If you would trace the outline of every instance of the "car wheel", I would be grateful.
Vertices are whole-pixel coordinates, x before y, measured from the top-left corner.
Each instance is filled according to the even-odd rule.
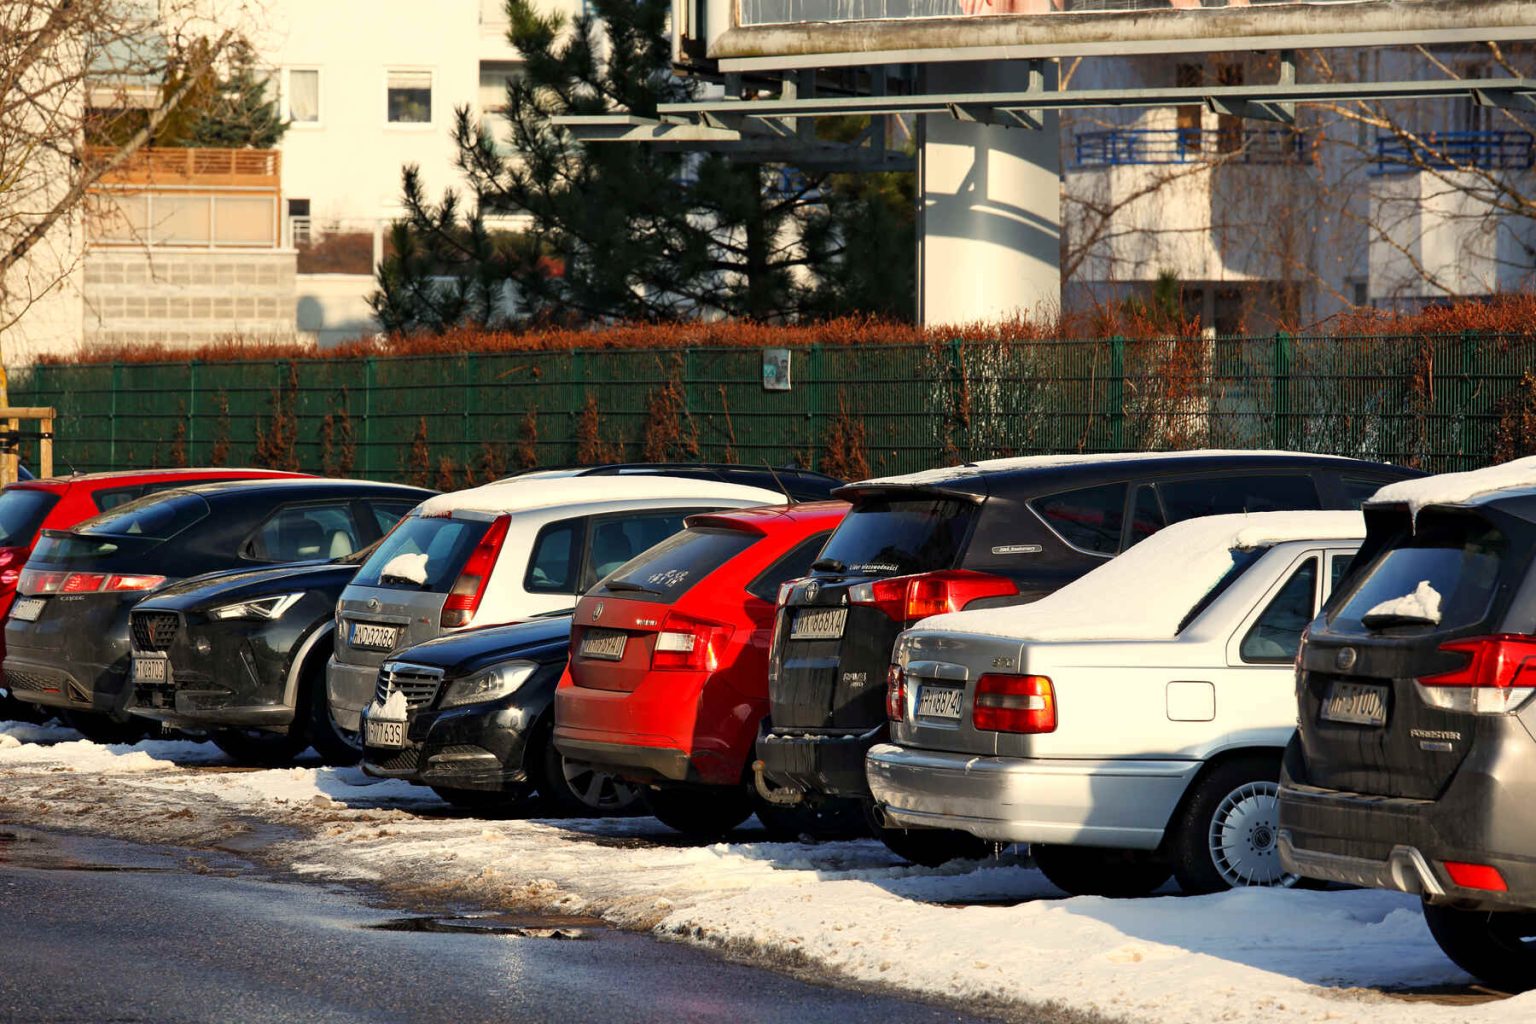
[[[745,786],[719,786],[715,787],[668,787],[646,791],[645,798],[651,813],[664,824],[689,836],[702,839],[718,839],[744,822],[753,812],[753,801]]]
[[[596,771],[587,766],[569,762],[555,749],[552,740],[552,727],[544,727],[539,734],[534,785],[540,795],[560,813],[573,816],[621,816],[639,808],[641,796],[639,787],[608,773]]]
[[[1244,886],[1294,886],[1299,878],[1284,871],[1278,856],[1278,762],[1265,758],[1246,758],[1221,764],[1201,781],[1177,818],[1171,836],[1174,874],[1186,894],[1206,894]]]
[[[1029,849],[1035,864],[1053,885],[1072,895],[1090,895],[1120,898],[1148,896],[1166,882],[1171,873],[1169,865],[1152,851],[1061,845],[1033,844]]]
[[[526,804],[530,794],[529,790],[525,788],[506,791],[476,790],[437,786],[430,786],[434,793],[455,808],[492,816],[498,816],[518,810]]]
[[[293,730],[283,734],[250,730],[215,730],[211,735],[213,743],[240,764],[267,767],[290,766],[297,755],[307,748],[309,742],[302,734],[293,736]]]
[[[150,735],[156,727],[143,718],[123,722],[107,714],[66,710],[60,712],[59,716],[64,723],[79,732],[87,739],[100,744],[127,744],[136,743]]]
[[[312,666],[301,679],[295,712],[295,721],[304,723],[308,745],[313,747],[323,763],[329,766],[347,766],[355,764],[361,759],[362,751],[336,724],[331,714],[326,692],[325,659],[313,654]]]
[[[773,804],[754,792],[752,796],[755,813],[773,841],[798,841],[803,835],[816,839],[851,839],[868,837],[869,829],[860,803],[856,800],[828,799],[813,803],[804,802],[791,805]]]
[[[1514,993],[1536,988],[1536,912],[1499,912],[1459,909],[1425,903],[1423,908],[1426,922],[1434,938],[1446,955],[1461,968],[1497,990]]]

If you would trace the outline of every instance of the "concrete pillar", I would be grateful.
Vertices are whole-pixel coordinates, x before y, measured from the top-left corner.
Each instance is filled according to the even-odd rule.
[[[1060,193],[1059,118],[1047,112],[1043,130],[985,125],[938,115],[919,118],[919,320],[926,326],[1001,319],[1017,313],[1056,312],[1060,302]],[[927,90],[933,94],[1023,91],[1028,86],[1028,63],[999,61],[927,65]],[[1045,89],[1055,89],[1055,65],[1046,63]]]

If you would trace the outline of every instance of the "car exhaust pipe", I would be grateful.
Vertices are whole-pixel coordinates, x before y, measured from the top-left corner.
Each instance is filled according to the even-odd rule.
[[[768,803],[780,806],[791,806],[803,802],[805,796],[801,791],[784,787],[771,787],[764,775],[764,762],[756,759],[752,766],[756,791]]]

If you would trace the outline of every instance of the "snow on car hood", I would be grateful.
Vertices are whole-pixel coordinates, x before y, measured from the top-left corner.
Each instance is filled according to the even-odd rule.
[[[1346,457],[1284,450],[1244,450],[1201,449],[1184,451],[1129,452],[1100,454],[1070,454],[1012,457],[979,461],[962,465],[920,471],[915,473],[864,480],[851,486],[884,485],[888,484],[915,485],[936,484],[955,479],[991,472],[1174,458],[1233,456],[1296,456],[1314,458],[1336,458],[1347,461]]]
[[[766,505],[784,505],[786,496],[775,491],[731,483],[647,474],[629,476],[600,476],[533,479],[513,478],[429,498],[418,507],[417,514],[424,517],[443,517],[459,511],[474,511],[495,514],[555,506],[630,500],[685,499],[744,501]]]
[[[924,619],[915,628],[1040,641],[1111,640],[1160,640],[1173,638],[1186,615],[1234,565],[1233,553],[1295,540],[1360,541],[1366,533],[1362,513],[1350,511],[1286,511],[1201,517],[1171,525],[1052,594],[1032,604],[949,613]]]
[[[1422,508],[1429,505],[1466,503],[1479,496],[1497,491],[1536,487],[1536,456],[1529,456],[1477,470],[1449,473],[1400,481],[1382,487],[1367,501],[1367,505],[1406,504],[1414,520]]]

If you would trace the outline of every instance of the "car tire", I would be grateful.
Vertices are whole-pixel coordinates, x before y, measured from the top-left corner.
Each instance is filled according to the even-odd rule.
[[[652,814],[665,825],[695,839],[719,839],[744,822],[753,812],[753,801],[745,787],[670,787],[648,790],[644,797]]]
[[[295,721],[304,723],[304,729],[309,746],[313,747],[326,766],[340,767],[354,765],[362,759],[362,749],[347,738],[335,723],[331,715],[326,690],[326,658],[314,652],[309,668],[301,678],[295,711]]]
[[[527,805],[531,792],[527,787],[506,791],[476,790],[437,786],[431,786],[432,791],[446,802],[455,808],[489,816],[502,816],[522,809]]]
[[[1167,881],[1171,873],[1169,865],[1152,851],[1065,845],[1032,844],[1030,851],[1034,863],[1054,886],[1074,896],[1099,896],[1117,898],[1147,897]]]
[[[157,728],[145,719],[134,719],[124,722],[104,713],[64,710],[59,713],[60,720],[90,741],[104,745],[137,743],[150,735]]]
[[[554,746],[552,739],[552,724],[546,724],[535,733],[533,757],[528,759],[534,788],[552,809],[563,815],[575,817],[595,817],[624,816],[642,808],[640,787],[611,775],[567,762]]]
[[[1464,970],[1494,988],[1504,992],[1519,993],[1536,987],[1536,940],[1536,912],[1499,912],[1461,909],[1424,903],[1423,909],[1426,923],[1432,935],[1447,957]]]
[[[1192,895],[1213,893],[1244,886],[1293,887],[1299,879],[1283,871],[1278,856],[1278,760],[1264,757],[1246,757],[1221,763],[1201,780],[1175,819],[1170,835],[1170,858],[1176,879],[1184,893]]]
[[[756,815],[767,831],[771,841],[797,841],[806,836],[816,840],[866,838],[870,832],[859,800],[828,799],[813,803],[804,802],[790,805],[776,804],[769,802],[754,791],[752,795]]]
[[[212,731],[210,739],[221,750],[241,765],[268,767],[279,767],[291,765],[298,754],[308,747],[308,741],[302,734],[294,735],[294,729],[287,733],[275,733],[250,730],[223,729]]]

